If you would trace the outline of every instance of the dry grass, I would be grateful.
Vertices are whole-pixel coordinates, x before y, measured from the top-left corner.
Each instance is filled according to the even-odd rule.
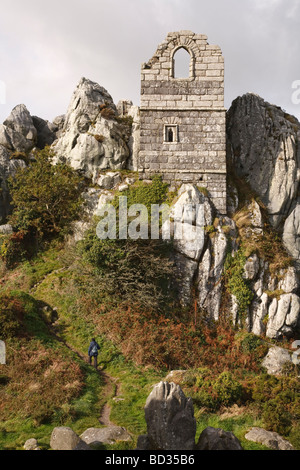
[[[39,340],[17,339],[7,341],[7,365],[0,366],[0,374],[6,377],[7,385],[1,389],[0,404],[1,416],[2,420],[7,420],[16,416],[25,418],[32,418],[36,425],[46,422],[65,404],[79,395],[84,385],[84,377],[79,365],[73,360],[63,355],[54,347],[45,347]]]

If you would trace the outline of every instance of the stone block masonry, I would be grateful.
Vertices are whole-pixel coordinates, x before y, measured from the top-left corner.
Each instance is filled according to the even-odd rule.
[[[165,41],[159,45],[155,54],[148,62],[142,65],[141,76],[140,139],[140,148],[138,160],[138,168],[141,178],[146,178],[157,173],[162,175],[164,180],[177,186],[184,182],[190,182],[206,188],[219,214],[226,214],[226,141],[224,97],[224,60],[219,46],[208,45],[206,36],[187,31],[174,32],[169,33]],[[176,54],[179,49],[185,49],[189,55],[189,72],[187,77],[175,78],[175,68]]]

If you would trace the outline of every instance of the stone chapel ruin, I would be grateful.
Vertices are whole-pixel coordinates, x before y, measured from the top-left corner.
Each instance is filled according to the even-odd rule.
[[[226,214],[226,153],[224,91],[224,60],[219,46],[208,45],[207,36],[189,31],[181,31],[168,34],[166,40],[159,45],[155,54],[148,62],[142,65],[141,76],[140,135],[140,150],[138,160],[138,168],[141,178],[146,178],[157,173],[162,175],[164,180],[178,187],[182,183],[192,183],[207,189],[209,195],[217,210],[222,214]],[[175,64],[177,52],[183,48],[190,55],[189,71],[188,76],[183,78],[175,78]]]

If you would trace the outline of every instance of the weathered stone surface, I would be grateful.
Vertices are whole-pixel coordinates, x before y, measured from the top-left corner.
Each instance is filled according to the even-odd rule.
[[[251,320],[252,326],[251,330],[253,334],[260,335],[265,335],[266,327],[264,321],[268,313],[268,296],[265,292],[262,295],[252,302],[251,309]]]
[[[170,215],[174,220],[174,226],[175,230],[174,237],[174,246],[177,251],[190,258],[197,261],[199,260],[205,243],[205,227],[212,224],[212,208],[208,198],[201,193],[194,185],[188,184],[183,184],[177,193],[179,197],[175,204],[171,207]]]
[[[6,364],[6,345],[4,341],[0,340],[0,364]]]
[[[249,432],[245,434],[245,439],[262,444],[274,450],[295,450],[290,442],[280,436],[278,433],[274,432],[267,431],[261,428],[252,427]]]
[[[36,129],[37,133],[37,140],[36,144],[39,149],[43,149],[46,145],[50,146],[56,139],[56,136],[57,126],[50,122],[41,118],[36,116],[32,116],[32,118],[33,124]]]
[[[104,207],[108,204],[114,199],[114,195],[111,193],[107,191],[102,191],[98,199],[96,206],[95,206],[93,214],[97,216],[103,208]]]
[[[21,104],[16,106],[8,117],[0,127],[0,144],[12,151],[29,152],[36,145],[37,139],[37,131],[34,126],[32,118],[28,110],[25,105]]]
[[[176,277],[177,283],[176,287],[178,292],[179,297],[182,303],[187,306],[191,303],[191,295],[193,283],[194,278],[197,270],[198,264],[197,262],[191,259],[186,257],[180,253],[175,252],[173,256],[176,272]]]
[[[232,432],[225,431],[218,428],[208,427],[204,429],[200,436],[197,444],[194,450],[243,450],[243,449],[239,441],[236,437]]]
[[[151,445],[149,439],[147,435],[139,435],[137,441],[137,445],[136,450],[151,450]]]
[[[258,273],[260,268],[260,264],[258,256],[254,253],[251,257],[248,258],[245,264],[244,269],[244,275],[245,279],[254,280],[256,277]]]
[[[96,188],[92,187],[88,187],[87,190],[82,193],[82,195],[84,202],[84,209],[86,213],[92,216],[95,212],[96,208],[97,208],[100,196],[103,194],[103,190]]]
[[[0,233],[3,234],[7,235],[13,233],[13,227],[9,224],[2,224],[4,225],[0,225]]]
[[[128,441],[132,439],[130,435],[126,429],[122,427],[118,426],[111,425],[103,428],[88,428],[80,437],[85,443],[89,445],[96,446],[102,444],[113,444],[117,441]]]
[[[27,450],[31,451],[34,450],[40,450],[37,439],[33,438],[31,438],[26,441],[24,445],[24,449]]]
[[[282,273],[283,277],[279,282],[278,284],[278,288],[286,293],[296,293],[299,287],[299,277],[296,269],[294,266],[290,266],[286,271]]]
[[[293,332],[296,330],[299,325],[300,317],[300,298],[296,294],[290,293],[288,294],[282,294],[278,300],[274,298],[269,308],[269,317],[267,325],[266,336],[270,338],[275,338],[279,339],[285,336],[292,336]]]
[[[52,123],[55,128],[56,139],[57,138],[59,138],[61,136],[63,129],[66,117],[66,115],[62,114],[64,115],[60,115],[54,118]]]
[[[122,192],[127,190],[129,187],[129,185],[124,183],[124,184],[119,185],[118,187],[118,191]]]
[[[55,427],[52,432],[50,442],[50,447],[54,450],[74,450],[81,441],[80,437],[69,427],[61,426],[63,427]]]
[[[129,150],[127,144],[127,138],[124,134],[124,126],[113,119],[116,113],[116,108],[110,95],[105,89],[96,83],[82,77],[73,95],[68,110],[65,117],[64,124],[60,137],[53,143],[52,147],[56,155],[55,161],[66,161],[74,168],[83,171],[86,177],[90,178],[95,182],[101,169],[120,169],[125,167],[129,154]]]
[[[286,364],[291,363],[291,356],[289,352],[285,349],[277,346],[272,346],[269,350],[262,362],[262,366],[266,368],[268,374],[273,375],[278,375],[282,374],[283,368]]]
[[[120,173],[116,172],[107,172],[99,177],[97,181],[98,186],[99,186],[104,189],[111,189],[115,187],[121,181],[121,177]]]
[[[199,265],[198,274],[199,307],[207,312],[207,319],[212,320],[218,320],[220,310],[222,294],[222,287],[221,278],[223,271],[227,247],[227,239],[226,237],[219,227],[220,231],[217,231],[205,252]]]
[[[130,156],[127,163],[127,168],[131,170],[138,171],[138,157],[140,149],[140,108],[133,105],[132,101],[126,100],[122,100],[117,104],[117,108],[119,116],[132,119],[131,131],[131,135],[129,138],[128,144],[130,152]]]
[[[231,151],[229,158],[231,163],[239,177],[245,178],[254,191],[258,194],[268,210],[272,224],[276,227],[288,216],[292,201],[296,198],[299,178],[298,172],[300,156],[297,147],[299,138],[300,124],[297,119],[284,113],[280,108],[266,102],[255,94],[248,93],[234,100],[227,114],[227,133]]]
[[[300,205],[298,201],[295,207],[289,214],[284,223],[282,238],[285,247],[290,255],[299,262],[300,258]]]
[[[87,231],[91,226],[91,222],[85,221],[74,221],[71,225],[70,229],[69,242],[77,242],[84,239],[85,236]]]
[[[226,149],[224,95],[224,61],[219,47],[211,47],[204,38],[200,42],[196,34],[179,31],[168,35],[164,42],[159,45],[154,55],[147,63],[142,65],[141,76],[140,139],[140,149],[138,161],[138,169],[143,178],[159,172],[166,181],[179,186],[182,182],[191,183],[207,188],[213,204],[221,214],[226,214]],[[189,76],[177,80],[174,74],[175,52],[183,46],[190,55],[190,65]]]
[[[147,424],[147,433],[151,448],[162,450],[193,450],[195,443],[196,421],[194,417],[193,405],[190,398],[186,398],[179,385],[173,383],[161,382],[155,386],[146,401],[145,410],[145,416]]]

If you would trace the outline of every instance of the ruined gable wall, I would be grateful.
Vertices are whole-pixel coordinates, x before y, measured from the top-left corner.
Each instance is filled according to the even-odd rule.
[[[224,60],[219,46],[209,46],[206,35],[198,35],[188,31],[174,33],[169,33],[165,41],[159,45],[157,51],[149,62],[142,65],[141,80],[141,112],[140,149],[138,167],[141,176],[145,178],[156,173],[162,174],[166,181],[178,185],[183,182],[192,182],[207,189],[217,209],[222,213],[226,213],[226,171],[224,85]],[[182,79],[174,78],[174,53],[183,46],[191,56],[189,77]],[[173,133],[173,141],[169,143],[167,133],[170,128]]]

